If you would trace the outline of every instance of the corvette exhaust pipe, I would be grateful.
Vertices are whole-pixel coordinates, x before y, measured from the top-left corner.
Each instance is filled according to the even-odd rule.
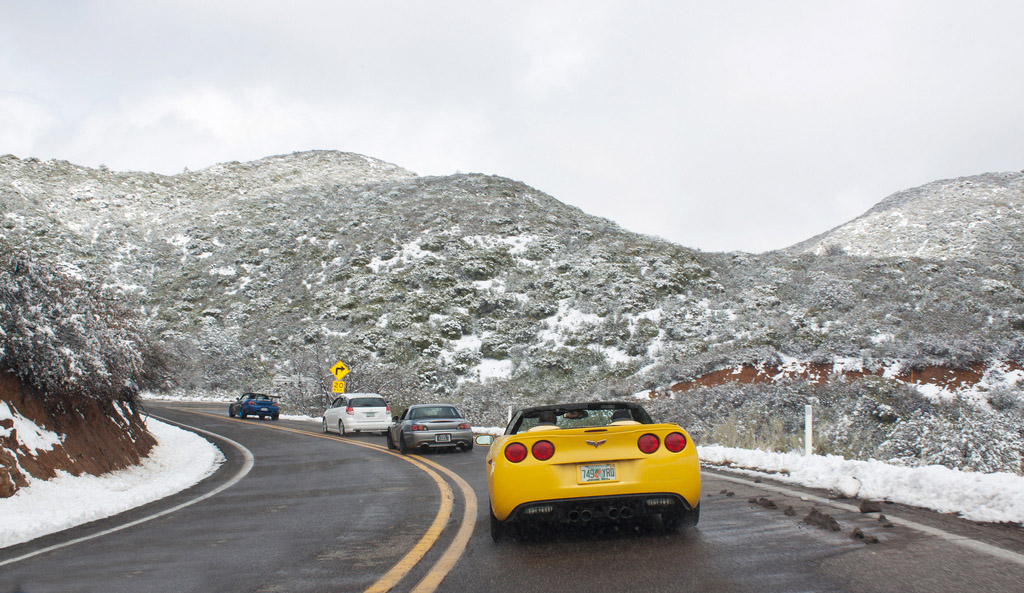
[[[568,518],[571,523],[576,523],[580,521],[580,514],[577,510],[573,510],[568,513]]]
[[[625,507],[621,509],[619,514],[620,518],[625,519],[632,518],[633,514],[632,508]]]
[[[580,519],[584,522],[589,522],[592,518],[592,512],[589,510],[584,510],[579,513]]]
[[[619,509],[615,507],[608,508],[607,514],[608,518],[613,519],[617,519],[620,517],[620,513]]]

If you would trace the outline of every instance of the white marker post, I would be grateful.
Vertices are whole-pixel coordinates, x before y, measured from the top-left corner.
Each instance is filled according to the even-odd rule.
[[[813,422],[812,417],[812,405],[806,403],[805,408],[805,456],[810,456],[812,453],[812,426]]]

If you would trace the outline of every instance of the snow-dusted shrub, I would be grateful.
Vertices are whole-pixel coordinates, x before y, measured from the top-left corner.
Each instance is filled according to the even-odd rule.
[[[1022,473],[1022,451],[1024,447],[1024,439],[1000,418],[975,411],[955,419],[919,412],[906,421],[897,424],[884,442],[879,445],[879,458],[911,465],[937,465],[973,471]]]
[[[82,277],[69,267],[52,267],[0,242],[0,367],[18,376],[22,382],[39,390],[48,404],[74,410],[76,398],[89,398],[104,401],[134,401],[140,388],[157,380],[162,370],[162,357],[149,342],[143,323],[108,291],[101,289],[98,284]]]
[[[710,441],[723,446],[786,452],[797,450],[802,444],[802,435],[790,427],[785,417],[779,416],[742,416],[734,415],[727,418],[721,423],[714,427],[710,435]]]
[[[468,350],[459,350],[454,353],[451,365],[451,370],[458,375],[463,375],[473,367],[479,364],[481,360],[481,356],[479,352]]]
[[[512,345],[505,335],[499,334],[492,334],[482,339],[480,347],[480,355],[487,358],[500,359],[508,358]]]
[[[986,399],[993,409],[999,412],[1019,412],[1024,411],[1024,390],[1020,386],[1012,387],[1001,385],[990,390],[986,395]]]
[[[442,336],[450,340],[456,340],[460,338],[464,335],[464,322],[456,318],[448,318],[443,320],[440,324],[439,330]]]
[[[476,281],[486,280],[494,277],[501,270],[511,265],[512,261],[507,252],[499,250],[470,250],[460,255],[460,272],[469,279]]]
[[[813,307],[829,311],[844,311],[850,309],[856,301],[856,295],[843,280],[827,274],[818,274],[808,288],[808,294]]]
[[[935,410],[932,402],[924,398],[915,390],[903,384],[873,376],[867,376],[851,381],[833,382],[817,391],[817,401],[814,408],[815,452],[842,455],[849,458],[864,459],[878,456],[878,448],[898,424],[916,415],[935,416]]]

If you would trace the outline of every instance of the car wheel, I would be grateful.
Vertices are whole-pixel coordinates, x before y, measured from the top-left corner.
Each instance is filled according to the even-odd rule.
[[[495,517],[492,508],[491,510],[489,504],[490,526],[490,532],[493,542],[500,542],[504,537],[506,527]]]
[[[265,416],[263,415],[259,415],[259,419],[262,420],[266,419],[265,418]]]
[[[322,425],[323,433],[329,433],[328,423],[327,422],[326,418],[322,418]]]
[[[392,450],[396,448],[395,444],[392,438],[390,430],[386,431],[386,436],[387,446],[389,450]]]
[[[345,430],[343,422],[339,419],[338,426],[338,432],[340,436],[344,436],[345,434]]]
[[[239,412],[239,418],[244,420],[245,418],[246,420],[247,416],[245,412],[241,410]]]
[[[470,452],[473,450],[474,444],[472,440],[467,444],[467,445],[463,447],[463,451],[466,452]]]
[[[279,415],[276,414],[271,416],[271,420],[276,421],[279,419]]]
[[[399,452],[404,455],[408,453],[409,449],[405,441],[404,437],[404,433],[400,432],[398,436],[398,442],[397,444]]]
[[[229,417],[233,418],[235,417],[235,413],[232,408],[229,407]]]

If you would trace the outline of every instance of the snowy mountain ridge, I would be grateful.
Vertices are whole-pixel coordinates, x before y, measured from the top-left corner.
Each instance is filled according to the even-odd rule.
[[[1024,251],[1024,172],[1004,172],[938,181],[896,193],[882,201],[859,217],[834,229],[788,248],[788,252],[809,252],[821,255],[837,249],[850,255],[876,257],[913,257],[944,260],[968,257],[1007,257],[1015,259]]]

